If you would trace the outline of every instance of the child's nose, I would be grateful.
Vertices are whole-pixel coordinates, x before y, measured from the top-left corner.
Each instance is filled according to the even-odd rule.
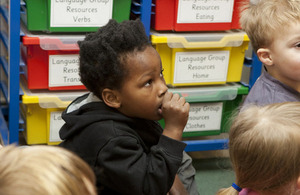
[[[164,96],[168,89],[168,88],[165,82],[161,82],[160,84],[159,93],[159,97]]]

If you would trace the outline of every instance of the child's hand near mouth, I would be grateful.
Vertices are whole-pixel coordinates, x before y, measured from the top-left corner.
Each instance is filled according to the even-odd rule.
[[[162,109],[162,115],[165,121],[165,127],[163,133],[163,135],[167,136],[173,139],[180,140],[182,139],[182,133],[185,126],[188,120],[190,106],[188,102],[186,102],[184,98],[179,96],[178,94],[174,94],[170,92],[166,92],[165,96],[164,97],[161,109]]]

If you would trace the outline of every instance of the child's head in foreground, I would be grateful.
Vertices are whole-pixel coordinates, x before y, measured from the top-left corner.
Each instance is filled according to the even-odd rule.
[[[291,195],[300,194],[300,102],[287,102],[283,103],[271,104],[263,107],[253,106],[248,108],[239,114],[233,122],[229,135],[229,148],[230,156],[236,176],[235,184],[241,188],[251,189],[260,195]],[[238,194],[238,191],[231,187],[218,194]]]
[[[292,87],[295,85],[295,81],[300,82],[300,35],[300,0],[252,0],[242,8],[240,21],[242,29],[246,32],[250,39],[254,51],[265,66],[270,75],[271,75],[282,82]]]
[[[94,174],[90,167],[81,159],[74,154],[62,148],[55,146],[39,146],[19,147],[13,146],[7,146],[0,149],[0,195],[24,195],[22,194],[34,195],[96,195],[95,180]]]
[[[131,20],[118,23],[114,20],[110,20],[107,25],[100,28],[97,32],[87,35],[84,41],[79,42],[80,50],[80,72],[81,80],[84,85],[107,105],[118,110],[122,113],[130,117],[135,117],[153,120],[157,120],[161,119],[161,115],[157,111],[160,107],[162,102],[162,98],[167,89],[162,73],[162,68],[160,56],[152,46],[145,32],[144,27],[140,20]]]

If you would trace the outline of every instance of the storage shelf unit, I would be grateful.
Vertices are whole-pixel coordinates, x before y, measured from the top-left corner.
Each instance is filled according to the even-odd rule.
[[[20,74],[22,74],[24,63],[20,57],[20,36],[22,36],[22,32],[20,30],[20,0],[7,0],[7,2],[2,2],[0,9],[0,13],[3,19],[1,22],[1,29],[0,38],[2,43],[0,61],[1,67],[1,79],[0,86],[5,102],[0,104],[0,132],[3,138],[4,144],[18,143],[19,137],[19,131],[23,129],[21,128],[23,121],[19,114],[20,109],[19,107],[21,90],[19,85],[20,81]],[[227,149],[228,139],[212,139],[210,140],[193,140],[185,141],[187,144],[186,151],[197,151]],[[150,35],[151,13],[153,4],[152,1],[142,0],[132,0],[132,7],[131,9],[132,13],[138,14],[145,27],[146,33]],[[261,64],[256,56],[254,54],[253,58],[245,60],[245,66],[249,66],[251,70],[249,82],[247,85],[250,89],[260,74]],[[8,28],[4,30],[2,23],[7,23]],[[8,55],[3,55],[5,54],[5,49]]]

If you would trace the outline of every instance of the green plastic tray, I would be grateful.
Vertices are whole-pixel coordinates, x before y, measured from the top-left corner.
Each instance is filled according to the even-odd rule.
[[[73,27],[69,25],[66,27],[62,26],[58,27],[51,27],[50,22],[51,16],[51,0],[24,0],[26,4],[20,8],[25,12],[21,16],[23,22],[27,25],[27,29],[30,31],[34,31],[53,32],[91,32],[95,31],[102,26],[97,26],[89,27],[86,23],[78,27],[78,24]],[[98,12],[104,10],[99,10],[100,8],[93,7],[91,1],[112,2],[112,18],[119,22],[129,19],[130,14],[131,2],[130,0],[81,0],[81,1],[90,3],[89,7],[98,13]],[[55,0],[58,1],[65,2],[64,6],[67,6],[66,2],[70,2],[67,0]],[[77,16],[75,12],[74,17]]]
[[[243,100],[243,96],[248,94],[249,88],[236,83],[230,83],[221,86],[201,87],[171,88],[168,90],[179,95],[185,97],[186,101],[190,103],[191,107],[195,104],[201,103],[210,104],[219,103],[223,103],[222,109],[222,113],[220,127],[219,129],[204,130],[198,129],[200,130],[187,131],[186,129],[183,133],[183,137],[209,136],[210,135],[218,135],[221,133],[228,132],[230,128],[232,116],[237,110]],[[164,127],[165,125],[163,119],[158,122]],[[209,120],[214,120],[213,118]]]

